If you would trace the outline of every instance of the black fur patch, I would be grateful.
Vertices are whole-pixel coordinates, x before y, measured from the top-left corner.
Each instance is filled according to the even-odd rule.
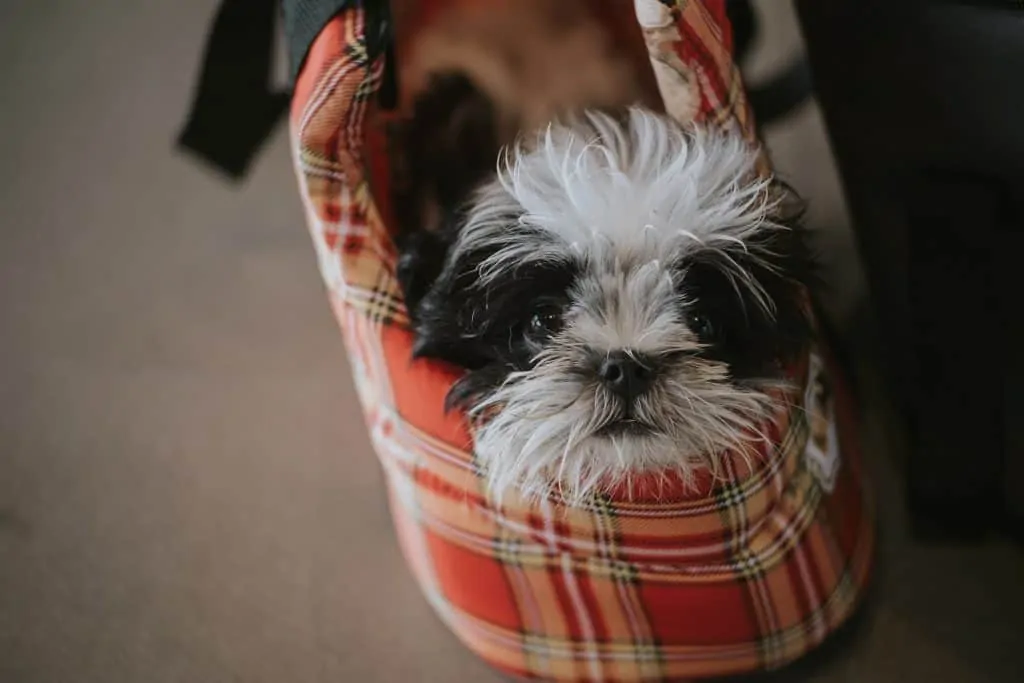
[[[498,386],[510,372],[530,368],[535,350],[527,339],[527,326],[541,302],[568,299],[568,292],[579,273],[580,264],[568,263],[524,266],[509,277],[490,285],[480,285],[477,276],[477,267],[489,254],[484,251],[466,255],[448,269],[423,300],[419,308],[415,327],[417,338],[413,353],[418,357],[436,358],[456,364],[470,371],[455,387],[449,397],[449,404],[462,405]]]
[[[710,346],[703,352],[707,357],[726,362],[734,379],[751,379],[777,376],[784,362],[794,359],[807,348],[812,336],[810,300],[806,297],[817,289],[818,275],[805,230],[798,224],[798,215],[786,215],[787,226],[776,229],[766,229],[756,243],[748,244],[746,251],[737,249],[729,256],[754,279],[771,306],[767,312],[748,286],[734,284],[723,266],[699,255],[680,264],[680,269],[684,274],[680,285],[681,293],[695,304],[686,310],[703,329],[698,332],[701,340]]]
[[[494,173],[501,145],[498,134],[497,114],[491,101],[462,73],[436,75],[427,88],[414,103],[411,116],[392,128],[393,149],[392,178],[393,207],[397,225],[396,242],[400,253],[397,276],[411,315],[415,318],[418,303],[439,275],[447,252],[457,231],[461,208],[476,187]]]

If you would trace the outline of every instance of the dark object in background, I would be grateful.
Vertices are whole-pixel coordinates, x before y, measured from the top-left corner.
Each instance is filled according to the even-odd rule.
[[[290,96],[287,92],[270,92],[270,77],[278,0],[224,0],[218,10],[207,43],[201,74],[192,108],[178,142],[180,147],[193,153],[236,180],[244,176],[253,158],[286,112]]]
[[[810,69],[804,56],[800,55],[769,82],[759,86],[747,84],[747,96],[759,127],[770,124],[783,118],[810,99],[813,91]],[[758,19],[751,0],[727,0],[726,9],[733,33],[735,63],[742,66],[760,31]]]
[[[236,181],[243,178],[262,145],[285,116],[291,97],[291,92],[271,92],[270,80],[278,12],[282,15],[288,48],[290,82],[294,82],[310,46],[320,31],[336,14],[361,0],[223,0],[210,30],[196,94],[184,128],[178,139],[178,146],[191,152]],[[368,48],[371,55],[390,46],[389,0],[362,0],[367,16]],[[382,100],[393,99],[395,90],[392,70],[387,70],[381,93]]]
[[[177,144],[237,181],[243,178],[262,145],[285,116],[291,94],[269,90],[277,11],[281,12],[287,39],[290,81],[294,82],[314,38],[332,17],[360,0],[223,0],[210,31],[195,99]],[[748,89],[748,96],[760,126],[781,118],[806,101],[811,95],[811,83],[806,61],[801,57],[767,85]],[[741,63],[756,37],[759,26],[750,0],[727,0],[727,11],[734,30],[737,63]],[[368,48],[371,55],[392,48],[389,0],[361,0],[367,14]],[[385,109],[393,105],[397,91],[394,69],[386,68],[379,97]],[[387,63],[394,63],[389,53]]]
[[[1020,186],[1024,173],[1024,86],[1024,5],[1015,1],[976,3],[955,2],[895,3],[884,0],[798,0],[797,5],[816,87],[845,186],[869,280],[889,382],[908,424],[912,443],[907,472],[910,509],[918,533],[941,537],[978,536],[999,527],[1021,535],[1024,513],[1024,325],[1019,294],[1023,290],[1024,202]]]

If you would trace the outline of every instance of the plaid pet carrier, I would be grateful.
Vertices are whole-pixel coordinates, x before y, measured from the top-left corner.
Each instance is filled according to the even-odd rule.
[[[814,649],[855,611],[869,578],[874,543],[872,519],[858,455],[853,408],[844,387],[813,352],[792,371],[797,384],[767,429],[771,441],[751,464],[739,456],[724,458],[725,479],[700,478],[690,489],[677,482],[658,488],[642,478],[625,490],[595,497],[574,508],[552,500],[533,505],[508,497],[497,507],[485,494],[463,414],[444,413],[444,397],[459,371],[436,363],[410,360],[413,339],[394,274],[395,250],[387,227],[386,159],[378,132],[378,94],[386,79],[389,39],[380,19],[356,2],[334,2],[340,9],[315,35],[298,71],[290,113],[291,137],[300,192],[328,295],[343,335],[372,440],[384,471],[398,540],[419,587],[442,621],[473,651],[499,669],[518,676],[563,681],[653,681],[690,679],[777,668]],[[636,9],[662,97],[671,114],[756,135],[740,79],[731,57],[731,38],[722,0],[636,1]]]

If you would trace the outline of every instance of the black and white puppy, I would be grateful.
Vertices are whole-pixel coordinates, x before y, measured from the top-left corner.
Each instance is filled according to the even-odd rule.
[[[465,409],[475,421],[475,453],[494,496],[513,488],[530,498],[555,494],[574,501],[643,472],[672,469],[687,477],[699,467],[715,468],[719,453],[749,447],[777,407],[772,391],[783,383],[786,364],[807,348],[812,336],[805,289],[812,279],[812,263],[789,195],[755,173],[758,151],[737,136],[681,125],[664,115],[637,106],[618,112],[585,111],[502,149],[490,103],[464,76],[439,77],[419,101],[403,135],[407,159],[396,200],[400,229],[399,273],[416,333],[415,355],[452,362],[468,371],[448,396],[450,405]]]

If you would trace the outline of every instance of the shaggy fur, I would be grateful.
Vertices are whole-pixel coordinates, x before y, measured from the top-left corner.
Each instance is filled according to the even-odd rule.
[[[467,409],[476,424],[476,454],[494,496],[514,488],[527,497],[557,495],[573,502],[640,472],[672,469],[689,478],[698,466],[717,469],[718,457],[725,450],[748,451],[775,407],[767,390],[781,384],[783,365],[806,347],[810,337],[804,290],[812,275],[803,237],[775,184],[754,174],[757,151],[736,137],[683,126],[643,108],[632,108],[617,116],[591,111],[507,149],[497,168],[445,209],[447,218],[430,238],[432,258],[424,258],[423,240],[405,242],[401,273],[417,332],[416,355],[455,362],[469,371],[453,390],[449,402]]]

